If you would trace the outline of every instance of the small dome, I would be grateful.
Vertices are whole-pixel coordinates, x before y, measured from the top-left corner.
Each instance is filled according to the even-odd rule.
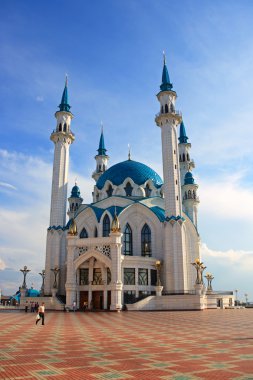
[[[29,297],[39,297],[40,293],[38,290],[31,288],[29,290],[28,288],[27,295]]]
[[[194,184],[195,183],[194,180],[193,176],[191,172],[187,172],[185,175],[184,181],[184,185]]]
[[[76,184],[72,189],[71,193],[71,197],[74,198],[80,198],[80,190],[78,186]]]
[[[113,184],[117,186],[122,184],[126,178],[131,178],[135,184],[139,185],[143,185],[147,180],[151,180],[156,188],[160,188],[163,184],[163,182],[161,178],[154,170],[142,163],[131,160],[127,160],[112,166],[104,172],[98,180],[96,186],[100,191],[104,186],[106,181],[109,180]]]

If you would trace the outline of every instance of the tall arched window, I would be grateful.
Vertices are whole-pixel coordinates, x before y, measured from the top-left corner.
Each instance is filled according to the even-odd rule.
[[[67,130],[67,125],[68,124],[64,123],[64,132],[68,131]]]
[[[109,215],[105,215],[104,219],[103,220],[103,237],[108,237],[110,233],[110,220],[108,216]]]
[[[146,224],[145,224],[142,229],[141,234],[141,242],[142,256],[151,256],[151,231],[148,225]]]
[[[80,234],[80,238],[88,238],[88,234],[85,228],[83,228]]]
[[[132,230],[129,224],[127,222],[124,232],[123,250],[124,255],[133,255],[132,244]]]
[[[126,185],[125,189],[124,187],[126,194],[126,196],[131,196],[132,194],[133,187],[131,185],[129,181]]]
[[[96,226],[94,232],[94,237],[98,237],[98,231]]]
[[[165,113],[168,113],[168,106],[169,105],[165,104]]]
[[[62,131],[62,124],[60,122],[59,127],[59,131]]]
[[[108,190],[107,188],[106,192],[108,196],[108,197],[112,196],[113,190],[112,185],[111,187],[111,183],[108,187]]]

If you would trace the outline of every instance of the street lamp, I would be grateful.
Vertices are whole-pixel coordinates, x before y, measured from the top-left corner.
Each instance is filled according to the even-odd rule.
[[[204,277],[206,278],[208,282],[207,291],[212,292],[213,288],[212,290],[212,281],[214,278],[212,274],[211,273],[207,273]]]
[[[45,270],[43,269],[39,275],[41,275],[42,279],[42,281],[41,292],[40,292],[42,297],[43,295],[44,297],[44,288],[45,274]]]
[[[54,281],[53,288],[56,289],[57,289],[57,276],[60,270],[56,265],[53,269],[50,270],[54,273],[55,278],[54,276]]]
[[[25,289],[27,288],[26,281],[26,276],[29,271],[30,273],[30,270],[26,267],[28,266],[24,266],[24,268],[19,270],[23,273],[24,277],[23,284],[22,283],[22,288]]]

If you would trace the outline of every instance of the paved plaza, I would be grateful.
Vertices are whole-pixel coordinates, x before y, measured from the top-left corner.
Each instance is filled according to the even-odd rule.
[[[66,380],[82,379],[86,380],[105,379],[171,379],[175,380],[220,379],[253,379],[253,309],[240,309],[238,310],[219,310],[184,312],[124,312],[120,313],[106,312],[79,312],[75,313],[51,312],[46,313],[45,326],[35,324],[35,314],[20,312],[0,312],[0,379],[39,379]]]

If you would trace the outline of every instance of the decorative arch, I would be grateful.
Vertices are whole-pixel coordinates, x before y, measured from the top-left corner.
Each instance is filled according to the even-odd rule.
[[[132,186],[130,182],[127,182],[127,183],[124,189],[126,194],[126,196],[132,196],[133,187]]]
[[[105,264],[105,266],[109,267],[111,271],[112,262],[110,258],[108,256],[104,255],[97,251],[93,249],[91,249],[79,256],[74,260],[74,269],[75,271],[86,261],[93,257],[98,261],[99,261]]]

